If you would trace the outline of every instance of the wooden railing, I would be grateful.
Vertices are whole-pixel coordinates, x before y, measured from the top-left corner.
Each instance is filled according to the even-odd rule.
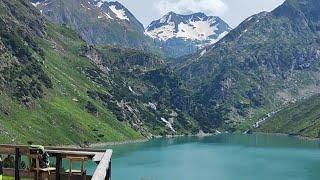
[[[62,160],[67,157],[85,157],[90,159],[98,165],[92,177],[88,175],[87,177],[96,180],[111,180],[111,164],[112,150],[103,150],[85,149],[63,148],[49,147],[45,147],[45,151],[51,156],[49,157],[55,157],[56,161],[55,167],[56,169],[53,175],[55,176],[50,179],[54,179],[58,180],[62,179],[66,179],[66,174],[61,173],[62,167]],[[21,177],[34,178],[36,173],[29,169],[25,170],[20,169],[21,160],[21,156],[25,156],[29,157],[31,156],[30,151],[30,146],[1,145],[0,146],[0,154],[14,155],[15,159],[15,169],[8,169],[4,168],[3,171],[5,176],[14,176],[16,180],[20,180]]]
[[[107,150],[104,154],[99,164],[98,165],[96,170],[94,174],[93,175],[92,180],[100,180],[104,179],[107,180],[111,180],[111,162],[112,150]]]

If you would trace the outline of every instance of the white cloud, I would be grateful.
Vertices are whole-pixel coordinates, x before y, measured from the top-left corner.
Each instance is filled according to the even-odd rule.
[[[224,14],[227,10],[228,8],[226,4],[221,0],[159,0],[161,1],[154,4],[154,5],[157,10],[163,15],[171,11],[182,14],[188,14],[192,13],[203,12],[207,14],[208,15],[215,15],[220,16]]]

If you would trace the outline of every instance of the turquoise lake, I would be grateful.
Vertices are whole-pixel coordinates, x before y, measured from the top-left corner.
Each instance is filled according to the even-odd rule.
[[[211,137],[194,137],[168,138],[158,139],[143,143],[112,146],[114,153],[112,163],[112,179],[115,180],[252,180],[316,180],[320,179],[320,141],[309,141],[291,137],[259,134],[248,135],[236,134],[222,134],[222,135]]]

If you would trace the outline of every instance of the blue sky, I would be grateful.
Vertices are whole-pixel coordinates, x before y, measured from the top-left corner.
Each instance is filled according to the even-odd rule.
[[[160,18],[161,16],[170,11],[174,11],[178,13],[185,14],[194,13],[199,11],[204,12],[208,15],[215,15],[219,16],[223,19],[233,27],[235,27],[241,22],[248,17],[254,14],[258,13],[262,11],[270,11],[272,10],[284,2],[284,0],[117,0],[126,6],[142,23],[146,26],[152,21]]]

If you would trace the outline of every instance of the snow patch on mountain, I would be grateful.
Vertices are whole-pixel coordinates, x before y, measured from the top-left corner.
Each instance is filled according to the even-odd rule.
[[[172,123],[173,125],[173,121],[169,121],[162,117],[161,120],[161,121],[165,123],[166,127],[168,127],[171,131],[176,132],[175,129],[174,130]]]
[[[94,0],[93,2],[94,6],[95,6],[103,12],[103,15],[99,15],[98,18],[99,19],[105,18],[110,19],[117,19],[130,21],[130,18],[126,15],[127,11],[127,9],[120,4],[120,3],[116,1],[100,0]],[[89,0],[87,4],[91,4]]]
[[[96,1],[96,5],[95,6],[99,7],[100,9],[102,5],[106,2],[108,1],[106,0],[96,0],[95,3]],[[89,4],[91,3],[89,2],[88,2]]]
[[[200,56],[200,57],[204,56],[207,51],[206,49],[205,49],[201,51]]]
[[[132,88],[130,85],[129,87],[128,87],[130,92],[134,94],[136,94],[136,93]]]
[[[98,19],[106,18],[107,19],[115,19],[111,17],[109,13],[103,12],[102,11],[98,17]]]
[[[157,110],[157,108],[156,104],[149,102],[148,104],[150,108],[154,109],[152,110]]]
[[[112,12],[117,16],[117,18],[124,20],[126,20],[130,21],[128,17],[127,18],[125,10],[121,9],[116,9],[118,8],[114,5],[113,5],[109,7]]]
[[[159,39],[165,41],[169,39],[174,37],[175,31],[175,24],[172,22],[171,21],[168,25],[162,26],[156,29],[150,31],[146,30],[145,34],[155,39]]]
[[[215,26],[211,26],[208,22],[204,21],[191,21],[187,24],[181,22],[178,26],[178,31],[176,34],[177,37],[180,38],[178,37],[194,40],[201,40],[201,41],[205,40],[209,38],[209,36],[213,35],[217,29],[217,27]]]
[[[229,32],[230,31],[226,31],[222,33],[221,33],[216,39],[211,41],[212,43],[213,44],[217,42],[227,35]],[[230,28],[230,30],[231,30],[231,29]]]
[[[48,1],[46,0],[32,0],[31,3],[34,7],[38,7],[42,5],[47,5],[48,3]]]
[[[35,7],[36,7],[41,4],[41,2],[37,2],[33,3],[32,1],[32,5]]]

